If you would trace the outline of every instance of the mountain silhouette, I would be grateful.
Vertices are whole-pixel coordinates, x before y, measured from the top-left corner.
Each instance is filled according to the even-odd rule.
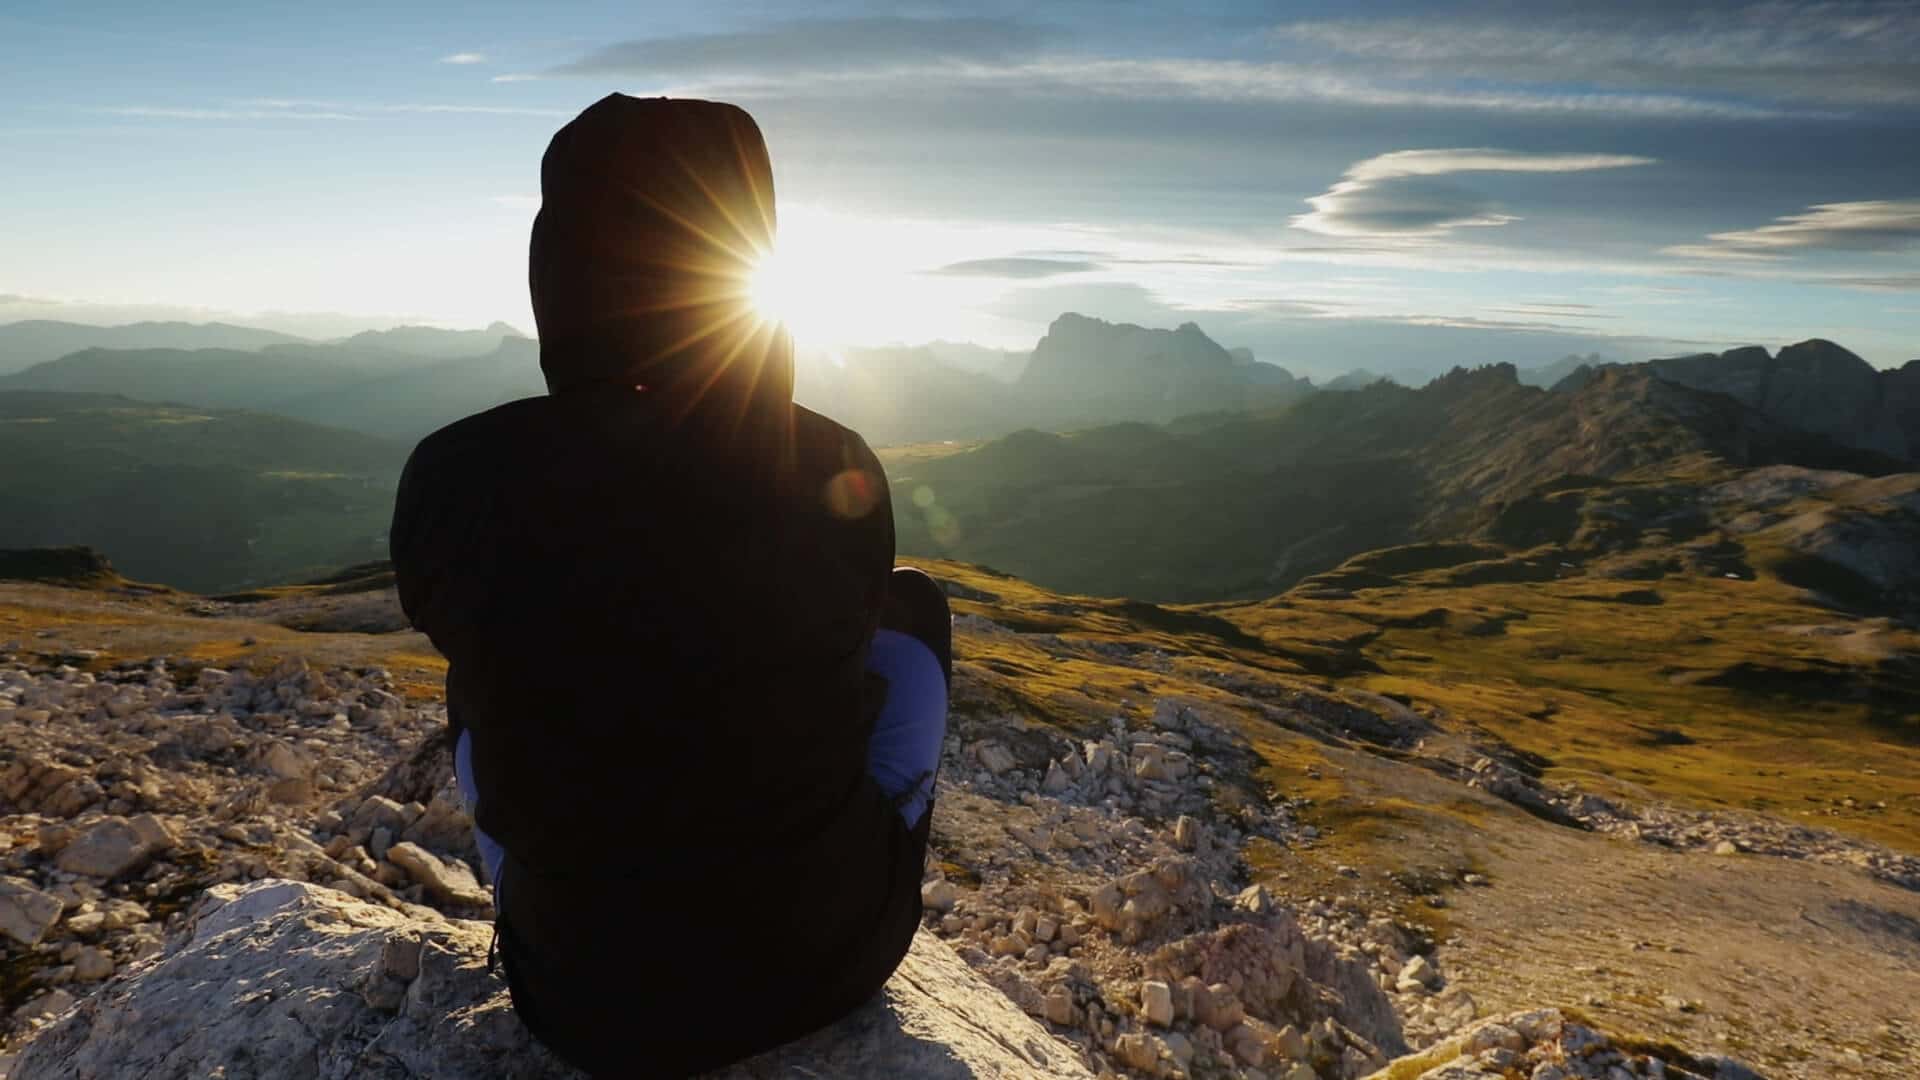
[[[277,344],[303,343],[306,339],[269,330],[220,323],[144,322],[115,326],[101,326],[53,320],[27,320],[0,325],[0,376],[89,348],[140,349],[191,349],[214,348],[249,350]]]

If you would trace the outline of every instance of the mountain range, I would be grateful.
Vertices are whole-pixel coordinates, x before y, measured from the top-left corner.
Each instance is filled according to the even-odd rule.
[[[222,348],[227,349],[257,349],[272,345],[304,343],[302,338],[269,330],[220,323],[144,322],[113,326],[101,326],[53,320],[27,320],[0,325],[0,376],[90,348],[133,349],[167,348],[176,349]]]
[[[1065,434],[1025,431],[972,449],[903,462],[892,481],[902,551],[981,562],[1052,587],[1095,594],[1186,601],[1269,595],[1367,550],[1483,534],[1558,486],[1676,470],[1738,470],[1777,463],[1875,476],[1911,470],[1913,463],[1807,431],[1722,394],[1699,391],[1662,379],[1647,365],[1605,369],[1579,388],[1555,393],[1522,384],[1511,364],[1452,372],[1417,390],[1383,382],[1349,393],[1316,393],[1284,409],[1164,427],[1128,423]]]
[[[1478,536],[1571,477],[1607,479],[1708,461],[1716,470],[1785,464],[1872,476],[1915,469],[1920,365],[1880,373],[1830,341],[1597,367],[1584,358],[1548,392],[1509,365],[1451,372],[1418,389],[1356,373],[1324,388],[1209,339],[1195,324],[1156,330],[1066,313],[1027,356],[952,344],[847,351],[834,363],[800,365],[797,398],[857,429],[875,446],[919,446],[890,454],[902,552],[990,563],[1055,588],[1156,599],[1199,600],[1265,596],[1374,548]],[[86,348],[0,378],[7,493],[35,507],[0,530],[0,544],[99,543],[134,576],[214,590],[243,587],[374,550],[394,472],[412,441],[456,418],[542,391],[537,343],[498,323],[482,332],[405,328],[328,343],[272,341],[258,348]],[[113,512],[116,499],[157,521],[150,540]],[[279,420],[308,448],[292,461],[269,433]],[[229,541],[196,540],[194,529],[218,518]],[[89,424],[117,439],[107,451]],[[309,508],[358,507],[332,517]],[[143,493],[166,492],[159,510]]]
[[[1774,418],[1829,437],[1842,444],[1920,462],[1920,360],[1910,361],[1901,368],[1882,371],[1843,347],[1823,339],[1812,339],[1785,347],[1775,354],[1755,345],[1715,354],[1704,353],[1647,361],[1645,366],[1661,378],[1699,390],[1723,393]],[[1581,364],[1554,385],[1559,389],[1578,390],[1604,365]]]
[[[0,377],[0,389],[122,394],[143,400],[207,407],[261,410],[391,438],[414,440],[459,417],[514,399],[544,393],[536,343],[498,322],[481,332],[404,327],[323,343],[216,325],[143,324],[88,338],[77,324],[14,324],[0,329],[1,365],[10,366],[50,349],[54,340],[79,347]],[[796,399],[853,427],[875,444],[994,437],[1026,427],[1058,429],[1121,421],[1165,422],[1193,413],[1278,406],[1313,391],[1310,381],[1220,347],[1191,322],[1171,331],[1110,323],[1070,313],[1058,318],[1030,355],[956,343],[852,349],[798,365]],[[266,335],[256,347],[233,335],[240,331]]]

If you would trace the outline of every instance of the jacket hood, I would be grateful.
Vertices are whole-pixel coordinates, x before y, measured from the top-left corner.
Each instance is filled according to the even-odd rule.
[[[753,119],[738,106],[697,100],[641,99],[614,93],[592,105],[556,133],[541,161],[542,208],[533,221],[528,281],[540,340],[540,364],[551,392],[641,385],[677,410],[745,421],[748,414],[792,404],[792,342],[783,327],[756,314],[749,295],[749,276],[757,260],[774,243],[775,219],[771,164],[763,138]]]

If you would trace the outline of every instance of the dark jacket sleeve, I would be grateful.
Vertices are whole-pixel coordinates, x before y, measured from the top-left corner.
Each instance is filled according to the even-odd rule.
[[[445,450],[435,436],[421,443],[407,461],[399,482],[388,540],[399,603],[410,625],[426,634],[439,652],[450,660],[463,652],[458,635],[478,626],[477,612],[458,610],[463,602],[471,606],[481,595],[452,583],[458,560],[481,556],[486,549],[472,545],[468,540],[485,528],[492,511],[492,498],[485,489],[461,483],[458,475],[443,466]],[[454,668],[450,662],[447,693],[450,741],[458,738],[464,724]]]

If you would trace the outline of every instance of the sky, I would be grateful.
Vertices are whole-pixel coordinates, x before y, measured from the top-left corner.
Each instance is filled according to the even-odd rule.
[[[738,4],[715,0],[638,3],[91,3],[84,0],[0,0],[0,317],[109,322],[151,317],[248,321],[321,336],[404,322],[531,327],[524,257],[545,141],[573,114],[608,92],[728,99],[755,115],[773,151],[781,226],[779,289],[800,344],[814,349],[942,339],[1028,349],[1063,310],[1163,327],[1192,320],[1217,339],[1304,374],[1417,372],[1498,360],[1537,365],[1577,351],[1621,359],[1828,337],[1886,368],[1920,356],[1920,3],[1196,3]]]

